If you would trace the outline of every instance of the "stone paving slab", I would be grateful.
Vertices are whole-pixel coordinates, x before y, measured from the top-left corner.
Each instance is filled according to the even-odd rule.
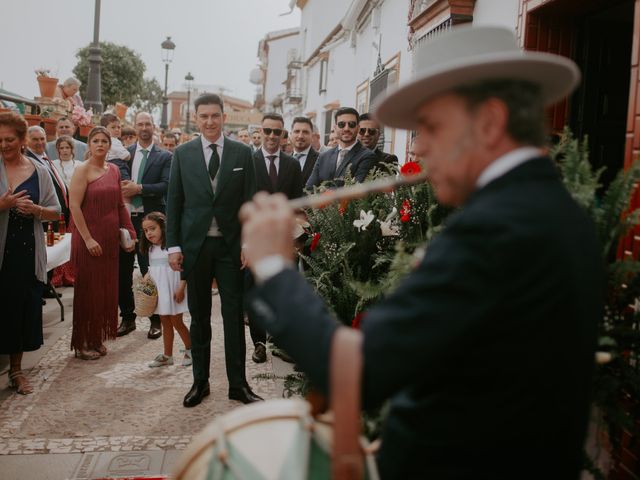
[[[36,393],[26,396],[4,393],[0,399],[0,466],[4,455],[37,455],[46,453],[131,452],[184,449],[192,437],[218,416],[240,405],[227,399],[228,386],[224,366],[222,323],[219,313],[219,297],[214,296],[211,383],[212,394],[197,407],[189,409],[182,408],[182,399],[192,384],[191,368],[178,365],[151,370],[147,365],[162,349],[162,340],[147,340],[148,320],[139,320],[137,330],[126,336],[108,343],[109,355],[96,361],[85,361],[75,358],[69,348],[72,322],[70,309],[66,311],[66,320],[55,327],[66,326],[67,331],[58,338],[35,365],[28,375]],[[247,378],[255,391],[266,399],[279,397],[282,393],[276,381],[268,379],[255,380],[253,376],[273,373],[271,361],[258,365],[251,361],[251,342],[247,328]],[[174,356],[182,346],[176,333],[174,344]]]

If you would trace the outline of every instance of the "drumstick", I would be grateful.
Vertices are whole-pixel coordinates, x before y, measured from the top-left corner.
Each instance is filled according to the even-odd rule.
[[[379,192],[391,192],[401,186],[418,184],[424,181],[427,177],[426,171],[423,171],[418,174],[395,177],[388,177],[376,180],[370,182],[360,183],[336,189],[328,190],[324,192],[290,200],[288,204],[292,209],[313,208],[323,207],[330,204],[344,200],[351,200],[365,197],[369,194]]]

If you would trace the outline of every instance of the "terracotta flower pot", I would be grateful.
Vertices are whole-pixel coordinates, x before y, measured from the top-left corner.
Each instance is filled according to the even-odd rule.
[[[124,120],[126,114],[128,109],[128,106],[122,103],[118,102],[116,102],[115,107],[115,112],[118,117],[122,120]]]
[[[40,125],[42,118],[38,115],[28,114],[24,114],[24,118],[27,122],[28,126],[33,126]]]
[[[43,118],[42,121],[44,124],[43,126],[45,130],[47,138],[47,140],[52,140],[56,138],[56,120],[55,120],[51,118]]]
[[[41,97],[50,98],[54,96],[56,88],[58,84],[59,79],[54,77],[46,77],[38,76],[37,78],[40,90]]]
[[[83,125],[79,126],[79,132],[80,136],[84,137],[88,137],[88,136],[93,127],[95,126],[91,125]]]

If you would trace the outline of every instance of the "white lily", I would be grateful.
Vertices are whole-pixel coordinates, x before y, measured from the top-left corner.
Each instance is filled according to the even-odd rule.
[[[363,210],[361,210],[360,215],[360,219],[354,220],[353,224],[359,231],[366,230],[366,227],[375,219],[375,215],[370,211],[366,212]]]
[[[398,236],[400,233],[400,228],[396,225],[392,225],[392,224],[391,220],[386,221],[382,221],[378,220],[380,224],[381,232],[383,237],[390,236]]]

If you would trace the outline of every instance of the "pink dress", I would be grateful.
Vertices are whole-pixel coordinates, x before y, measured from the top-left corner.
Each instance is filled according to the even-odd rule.
[[[119,228],[123,227],[130,231],[131,237],[135,239],[135,233],[128,212],[125,207],[120,187],[120,171],[114,164],[107,164],[109,168],[104,175],[91,182],[87,186],[81,208],[88,230],[102,248],[102,256],[92,257],[72,220],[71,225],[72,238],[71,253],[71,262],[76,272],[73,309],[73,330],[71,344],[71,349],[96,349],[107,339],[116,338],[118,311],[118,280],[120,239]]]

